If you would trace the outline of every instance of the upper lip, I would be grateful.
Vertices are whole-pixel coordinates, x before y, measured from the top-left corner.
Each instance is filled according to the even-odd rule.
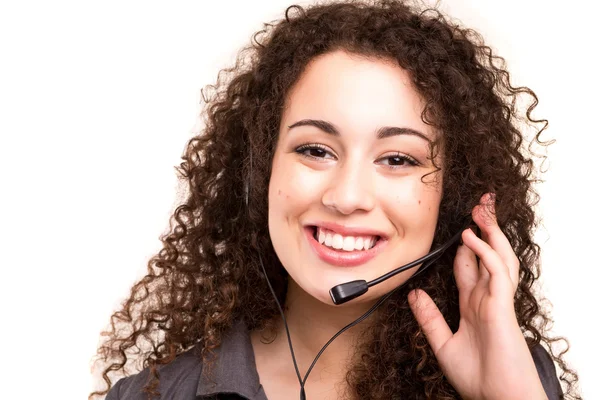
[[[374,229],[363,227],[342,225],[334,222],[319,221],[314,223],[308,224],[308,226],[315,226],[327,229],[338,233],[343,236],[378,236],[383,239],[388,236],[384,233]]]

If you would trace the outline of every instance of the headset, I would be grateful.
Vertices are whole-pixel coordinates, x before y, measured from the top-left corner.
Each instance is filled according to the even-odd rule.
[[[344,332],[367,318],[394,293],[403,286],[411,279],[419,275],[428,268],[450,247],[459,240],[463,231],[469,227],[474,221],[469,217],[459,230],[445,243],[436,249],[424,256],[383,275],[369,282],[362,280],[356,280],[340,284],[330,289],[330,295],[334,304],[339,305],[356,298],[366,293],[370,287],[374,286],[406,270],[413,268],[418,265],[422,264],[420,268],[406,281],[389,292],[380,298],[370,309],[357,319],[343,328],[338,332],[323,346],[314,359],[303,379],[299,371],[294,353],[289,328],[282,307],[270,282],[264,265],[260,253],[258,254],[261,267],[270,290],[275,300],[284,323],[289,346],[293,362],[300,386],[300,400],[306,400],[306,396],[304,386],[309,375],[320,356],[333,341]],[[247,210],[249,206],[249,179],[244,183],[245,201]],[[252,173],[252,156],[250,153],[250,176]]]

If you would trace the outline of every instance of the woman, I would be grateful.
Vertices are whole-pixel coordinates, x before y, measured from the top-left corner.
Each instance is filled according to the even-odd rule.
[[[343,3],[288,8],[285,19],[255,35],[255,44],[243,52],[229,81],[220,82],[207,102],[205,132],[189,142],[179,171],[189,184],[189,197],[175,212],[173,230],[162,238],[165,247],[150,260],[148,274],[132,287],[130,297],[111,319],[112,329],[98,353],[107,364],[103,375],[110,388],[107,399],[180,398],[262,399],[519,398],[561,398],[563,394],[552,361],[560,364],[566,397],[579,398],[573,386],[577,378],[560,357],[543,349],[557,340],[546,335],[547,317],[531,289],[539,274],[539,249],[532,238],[535,221],[534,164],[516,120],[521,116],[515,106],[518,95],[529,95],[533,100],[523,119],[542,125],[533,141],[539,145],[546,122],[530,118],[538,98],[529,88],[511,87],[508,73],[474,32],[453,25],[436,12],[421,12],[397,1]],[[431,261],[404,270],[344,304],[334,305],[329,290],[347,281],[371,281],[444,245],[451,246]],[[112,373],[123,371],[138,359],[145,369],[110,386]],[[348,325],[313,364],[315,357],[333,336]],[[464,220],[471,217],[473,229],[464,229]]]

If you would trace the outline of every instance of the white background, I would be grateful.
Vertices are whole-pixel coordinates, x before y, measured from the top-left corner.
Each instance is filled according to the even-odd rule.
[[[218,70],[231,65],[237,50],[248,43],[253,32],[280,15],[291,0],[236,1],[108,2],[24,1],[0,2],[0,235],[1,373],[5,398],[86,398],[92,384],[89,368],[102,330],[136,278],[143,276],[147,260],[161,248],[158,237],[167,227],[168,218],[176,204],[178,184],[174,170],[196,123],[202,87],[215,82]],[[548,136],[558,140],[549,150],[550,169],[539,189],[544,223],[537,236],[543,250],[543,292],[553,305],[554,334],[567,336],[572,345],[566,359],[579,371],[584,398],[600,398],[600,389],[593,384],[597,370],[598,260],[598,151],[600,132],[598,125],[598,33],[593,2],[445,0],[441,8],[483,34],[489,44],[507,59],[515,84],[530,86],[541,98],[535,116],[549,119]]]

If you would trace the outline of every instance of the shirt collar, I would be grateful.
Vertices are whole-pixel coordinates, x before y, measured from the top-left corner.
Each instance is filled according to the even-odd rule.
[[[266,400],[266,396],[260,382],[249,332],[244,322],[241,320],[234,322],[231,330],[224,335],[221,345],[213,351],[215,357],[212,364],[212,379],[202,370],[196,393],[196,396],[213,396],[219,393],[234,393],[252,400]]]

